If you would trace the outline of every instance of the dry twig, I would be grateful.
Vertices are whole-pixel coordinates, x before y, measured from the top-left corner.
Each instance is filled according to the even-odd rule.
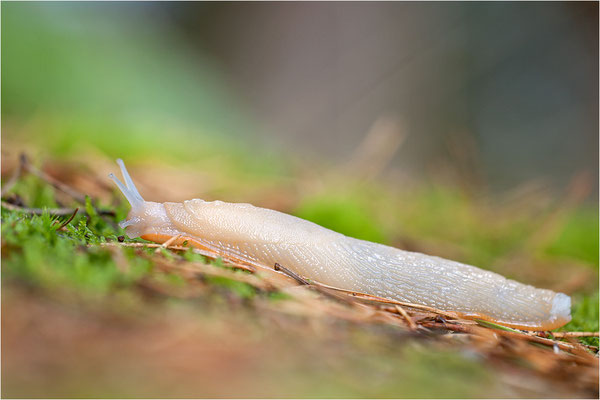
[[[281,271],[303,285],[311,285],[311,282],[285,267],[278,263],[274,263],[274,270],[277,271]]]
[[[70,217],[63,223],[57,228],[57,230],[61,230],[73,220],[79,209],[80,208],[76,208]]]
[[[324,295],[333,299],[341,302],[348,305],[353,305],[353,302],[346,297],[341,296],[328,290],[321,285],[305,278],[299,275],[278,263],[275,263],[274,270],[283,272],[298,282],[303,285],[307,285],[313,289]]]
[[[144,248],[153,248],[158,249],[163,248],[163,244],[149,243],[141,243],[136,242],[132,243],[100,243],[99,246],[108,247],[121,247]],[[191,250],[195,253],[214,260],[220,257],[217,254],[201,249],[175,245],[170,245],[165,249],[169,250],[183,252]],[[236,269],[240,269],[249,272],[256,272],[255,269],[243,264],[233,262],[226,259],[222,259],[227,266]],[[88,245],[92,247],[97,245]]]
[[[19,157],[19,162],[11,177],[7,183],[2,187],[1,192],[1,197],[4,197],[6,193],[8,193],[14,186],[20,177],[22,173],[24,166],[26,162],[26,156],[22,153]]]
[[[21,154],[22,163],[24,170],[35,175],[52,186],[61,191],[65,193],[80,203],[85,205],[85,196],[69,186],[58,180],[52,177],[43,171],[33,166],[29,161],[25,154]]]
[[[550,332],[552,333],[550,334],[556,338],[567,338],[572,337],[570,338],[583,337],[599,337],[600,333],[600,332]]]
[[[12,211],[17,211],[22,212],[28,214],[37,215],[41,215],[46,212],[52,215],[59,216],[64,216],[73,214],[78,212],[79,208],[69,208],[65,207],[57,208],[36,208],[22,207],[9,203],[5,201],[1,201],[1,205],[6,208]],[[99,215],[110,216],[114,216],[114,211],[110,210],[100,210],[96,209]]]
[[[2,207],[4,207],[12,211],[18,211],[23,212],[29,214],[37,215],[41,215],[46,212],[52,215],[61,216],[72,215],[75,211],[75,209],[69,208],[34,208],[20,207],[9,203],[4,201],[1,202]]]
[[[155,253],[160,253],[162,249],[166,249],[178,239],[183,235],[179,234],[177,235],[172,237],[163,243],[157,248],[156,247]]]
[[[400,306],[399,305],[395,305],[395,307],[399,314],[401,314],[404,318],[408,324],[410,329],[412,330],[416,330],[417,327],[415,323],[405,310]]]

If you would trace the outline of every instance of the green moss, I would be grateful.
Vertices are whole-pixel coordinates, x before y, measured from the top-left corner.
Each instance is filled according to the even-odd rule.
[[[105,237],[95,232],[87,225],[85,216],[78,216],[66,227],[66,231],[56,231],[62,221],[47,214],[33,216],[7,210],[2,208],[2,236],[5,247],[3,251],[3,276],[51,291],[74,291],[83,296],[97,297],[108,294],[113,288],[126,285],[141,275],[148,267],[134,262],[127,271],[119,270],[110,251],[100,247],[87,247],[88,244],[96,244],[107,241]],[[103,232],[111,228],[104,226]],[[114,230],[110,235],[115,236]]]

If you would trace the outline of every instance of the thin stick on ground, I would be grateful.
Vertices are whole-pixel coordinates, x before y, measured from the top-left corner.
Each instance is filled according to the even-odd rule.
[[[81,204],[86,204],[86,196],[71,187],[47,174],[43,171],[35,167],[30,163],[26,154],[22,152],[19,156],[19,163],[9,181],[1,188],[1,196],[4,197],[14,186],[18,180],[23,174],[23,172],[31,173],[55,188],[65,193]],[[2,200],[2,206],[13,211],[19,211],[35,215],[41,215],[46,211],[53,215],[60,216],[69,215],[75,212],[75,209],[65,207],[44,209],[40,208],[21,207]],[[116,216],[114,210],[101,210],[94,206],[95,211],[101,216]],[[110,220],[109,222],[114,225]]]
[[[275,262],[274,266],[274,270],[277,271],[281,271],[298,282],[303,285],[311,285],[311,281],[308,280],[299,275],[280,264]]]
[[[157,248],[162,247],[162,244],[150,243],[130,242],[132,243],[100,243],[99,246],[120,247],[128,247],[141,248],[145,247],[150,248]],[[185,251],[189,249],[188,247],[180,246],[174,245],[176,246],[169,246],[168,249],[170,250]],[[92,246],[97,246],[95,245],[89,245]]]
[[[22,207],[9,203],[5,201],[1,201],[1,205],[6,208],[12,211],[17,211],[22,212],[28,214],[37,215],[41,215],[46,212],[52,215],[59,216],[65,216],[73,214],[77,210],[80,208],[68,208],[64,207],[60,208],[36,208]],[[111,216],[115,213],[111,210],[95,210],[101,215],[106,215]]]
[[[440,323],[432,321],[428,321],[421,324],[425,327],[448,330],[457,332],[477,335],[480,329],[492,329],[498,336],[510,337],[544,345],[551,347],[557,346],[561,350],[581,356],[581,354],[577,352],[577,348],[572,344],[541,337],[524,333],[501,330],[489,327],[475,327],[459,323]],[[586,353],[592,359],[596,359],[593,355]],[[587,361],[585,362],[589,363],[590,359],[586,356]]]
[[[155,253],[160,253],[162,249],[166,249],[183,235],[179,234],[174,236],[173,236],[169,239],[156,248]]]
[[[402,315],[408,324],[410,329],[412,330],[416,330],[417,326],[410,316],[408,314],[401,306],[397,305],[395,305],[395,309],[399,312],[398,313]]]
[[[79,210],[79,208],[76,208],[70,217],[57,228],[57,230],[61,230],[73,220]]]
[[[52,186],[61,191],[65,193],[80,203],[85,204],[86,200],[86,196],[62,182],[52,177],[43,171],[33,166],[29,161],[26,154],[21,154],[22,163],[24,170],[38,177]]]
[[[558,338],[566,338],[570,337],[574,338],[581,337],[600,337],[600,332],[552,332],[550,333],[553,337]]]
[[[75,209],[71,208],[36,208],[20,207],[9,203],[4,201],[1,202],[2,207],[4,207],[12,211],[17,211],[29,214],[36,215],[41,215],[46,212],[52,215],[59,216],[65,216],[70,215],[74,213]]]
[[[163,244],[131,242],[133,243],[101,243],[97,245],[87,245],[90,247],[96,246],[109,247],[120,247],[143,248],[151,248],[158,249],[163,248]],[[211,259],[216,259],[220,257],[217,254],[199,249],[176,245],[170,245],[165,249],[183,252],[191,250],[195,253]],[[223,259],[227,267],[238,269],[253,273],[257,271],[253,267],[242,264],[231,262],[227,259]]]
[[[432,307],[392,300],[376,296],[338,288],[307,279],[283,266],[280,264],[276,263],[274,269],[276,270],[280,270],[289,276],[302,284],[309,285],[326,290],[347,294],[354,298],[362,299],[378,303],[395,305],[408,307],[432,312],[454,319],[459,319],[458,315],[455,313],[436,309]],[[332,294],[331,291],[326,293]]]
[[[19,163],[8,182],[2,187],[1,192],[1,197],[4,197],[14,186],[20,177],[22,173],[26,159],[24,154],[19,155]]]
[[[307,279],[278,263],[275,263],[274,268],[277,271],[281,271],[301,284],[306,285],[317,291],[325,296],[348,305],[354,305],[354,302],[349,299],[334,292],[313,281]]]
[[[460,318],[458,314],[450,311],[446,311],[427,306],[393,300],[363,293],[337,288],[319,283],[313,281],[313,284],[329,289],[344,293],[348,295],[356,298],[381,304],[398,305],[405,307],[431,312],[453,319],[458,319]]]

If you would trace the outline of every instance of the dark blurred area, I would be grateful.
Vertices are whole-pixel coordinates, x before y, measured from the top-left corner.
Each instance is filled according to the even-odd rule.
[[[3,3],[2,111],[4,119],[25,119],[45,112],[72,116],[82,110],[103,119],[154,120],[164,115],[163,125],[191,126],[218,135],[249,138],[259,147],[268,144],[298,156],[325,157],[342,164],[348,160],[376,122],[384,119],[396,121],[399,131],[406,139],[389,164],[415,177],[437,173],[449,164],[463,169],[463,174],[496,189],[506,189],[531,180],[545,179],[557,190],[564,190],[575,175],[587,171],[597,194],[598,136],[598,2],[467,2],[461,3],[263,2],[198,2],[108,3]]]
[[[446,154],[448,138],[470,136],[480,153],[479,158],[489,180],[502,186],[545,175],[562,185],[581,169],[597,170],[598,156],[598,8],[596,3],[409,3],[301,3],[198,3],[185,7],[169,5],[169,13],[191,42],[200,45],[221,61],[247,102],[271,131],[283,136],[285,143],[301,144],[304,149],[342,158],[349,155],[373,122],[383,114],[404,119],[409,135],[405,147],[395,161],[404,167],[420,172]]]

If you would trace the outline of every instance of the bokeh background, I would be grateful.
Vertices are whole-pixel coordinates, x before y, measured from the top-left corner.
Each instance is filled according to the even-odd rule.
[[[123,157],[144,198],[155,201],[180,201],[192,198],[251,203],[296,215],[348,235],[480,266],[520,281],[572,295],[574,320],[562,329],[573,331],[598,331],[598,75],[598,2],[1,2],[2,185],[2,376],[4,397],[475,397],[597,397],[597,385],[554,370],[546,360],[523,359],[505,349],[514,364],[444,341],[409,341],[401,327],[345,323],[335,319],[282,315],[285,304],[238,282],[194,282],[201,290],[189,299],[181,277],[152,272],[161,255],[145,264],[138,253],[109,252],[97,245],[124,234],[116,225],[130,209],[106,176],[117,169],[113,159]],[[117,215],[103,218],[31,173],[21,176],[8,193],[3,192],[18,166],[21,151],[44,173],[92,197],[96,205]],[[82,212],[57,236],[49,217],[24,216],[14,207],[79,207]],[[585,338],[586,345],[598,346],[597,338]],[[148,290],[148,281],[161,284]]]
[[[266,148],[297,158],[320,157],[342,163],[350,158],[369,130],[381,119],[396,121],[405,139],[389,166],[418,179],[461,158],[463,174],[498,189],[510,188],[532,179],[546,179],[555,190],[564,190],[575,174],[588,171],[597,192],[598,136],[598,12],[595,2],[511,3],[234,3],[160,3],[85,3],[6,3],[2,9],[2,94],[3,140],[33,134],[20,128],[44,121],[46,135],[72,140],[99,143],[118,152],[121,140],[144,141],[154,134],[172,140],[218,138],[242,142],[257,153]]]

